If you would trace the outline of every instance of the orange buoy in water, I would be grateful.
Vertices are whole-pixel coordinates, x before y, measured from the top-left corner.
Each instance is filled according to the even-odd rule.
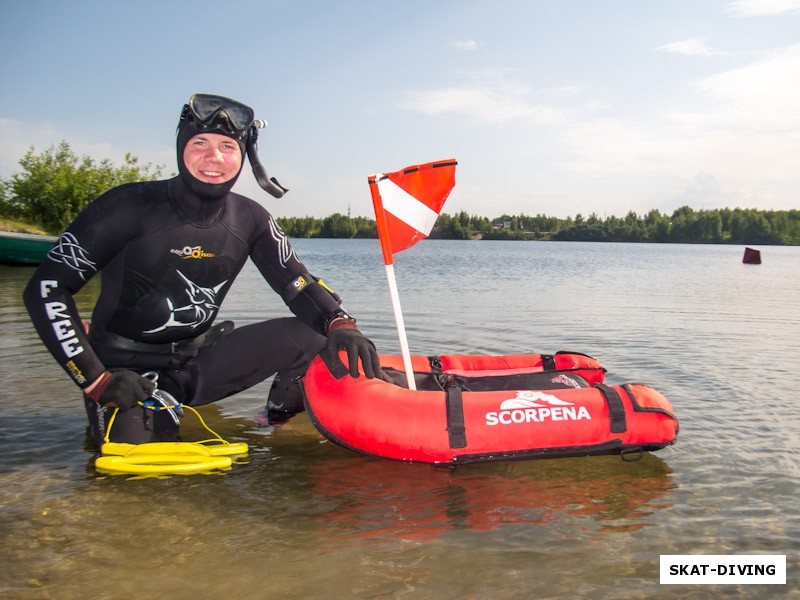
[[[760,252],[761,251],[747,247],[746,246],[742,262],[745,264],[761,264],[761,257]]]

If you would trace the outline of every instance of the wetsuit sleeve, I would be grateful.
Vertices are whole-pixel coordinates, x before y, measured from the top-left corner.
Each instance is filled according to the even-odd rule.
[[[110,199],[103,197],[85,209],[59,238],[45,260],[40,264],[23,293],[23,299],[36,331],[51,354],[79,387],[85,388],[101,375],[105,369],[90,345],[73,297],[107,262],[123,248],[127,238],[125,227],[119,227],[120,218],[114,219]]]
[[[300,276],[308,280],[308,270],[298,257],[288,238],[271,216],[267,214],[267,220],[263,230],[251,248],[251,259],[270,285],[277,293],[286,299],[286,292]],[[296,294],[286,303],[290,310],[305,323],[320,333],[325,334],[325,325],[327,318],[340,309],[338,302],[318,282],[307,280],[301,293]]]

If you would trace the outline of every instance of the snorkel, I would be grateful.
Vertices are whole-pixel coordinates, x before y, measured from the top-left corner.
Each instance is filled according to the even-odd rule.
[[[268,126],[266,121],[254,118],[254,112],[250,107],[229,98],[208,94],[194,94],[182,109],[178,129],[178,152],[179,170],[184,181],[192,177],[186,173],[183,163],[182,152],[188,139],[199,133],[218,133],[234,139],[239,145],[243,155],[247,155],[254,175],[260,187],[275,198],[281,198],[288,190],[275,179],[269,177],[258,156],[257,145],[258,129]],[[227,193],[237,178],[238,173],[236,178],[225,184],[220,184],[212,188],[209,184],[193,181],[190,186],[198,195],[208,197],[217,197],[222,193]]]
[[[260,160],[257,153],[257,145],[258,129],[266,127],[268,123],[262,120],[255,120],[246,143],[246,152],[254,175],[260,187],[275,198],[281,198],[288,190],[288,188],[284,188],[274,177],[270,178]]]

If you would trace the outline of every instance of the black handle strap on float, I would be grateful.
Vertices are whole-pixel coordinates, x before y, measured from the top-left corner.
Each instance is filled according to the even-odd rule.
[[[427,358],[429,362],[431,369],[431,373],[438,376],[442,374],[443,372],[442,366],[441,357],[437,356],[428,356]]]
[[[619,395],[616,390],[606,385],[597,383],[595,386],[603,395],[609,408],[610,424],[610,431],[613,433],[622,433],[626,432],[627,428],[625,408]]]
[[[542,367],[545,372],[553,371],[556,370],[556,365],[555,356],[548,354],[540,355],[542,360]]]
[[[462,390],[454,381],[450,380],[445,386],[446,404],[447,429],[449,438],[450,447],[454,449],[461,448],[465,448],[467,445],[463,404]]]

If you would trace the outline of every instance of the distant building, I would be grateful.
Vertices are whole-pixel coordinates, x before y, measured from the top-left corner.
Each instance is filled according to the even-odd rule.
[[[511,229],[512,225],[512,221],[506,221],[500,222],[498,221],[493,223],[493,229]]]

